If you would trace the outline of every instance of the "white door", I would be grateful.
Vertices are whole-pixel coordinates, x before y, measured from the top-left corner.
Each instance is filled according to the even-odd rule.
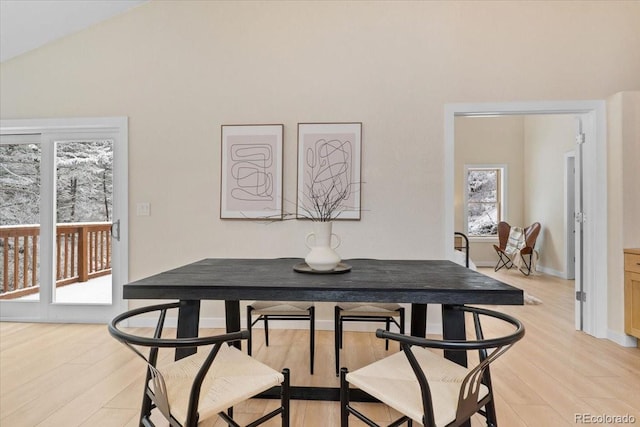
[[[565,267],[565,279],[571,280],[575,278],[576,249],[575,242],[576,221],[575,214],[575,201],[576,183],[575,174],[575,152],[565,153]]]
[[[0,153],[0,179],[13,184],[12,190],[5,184],[0,192],[0,202],[2,247],[8,249],[1,252],[0,318],[4,320],[70,322],[105,322],[124,309],[121,287],[127,280],[126,244],[127,216],[127,118],[97,118],[93,119],[22,120],[2,121]],[[16,209],[16,201],[24,204],[24,209]]]

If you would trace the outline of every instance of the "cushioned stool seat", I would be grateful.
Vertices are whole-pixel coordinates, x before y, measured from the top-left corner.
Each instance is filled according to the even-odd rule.
[[[389,303],[341,303],[337,305],[342,309],[341,314],[343,316],[370,316],[391,315],[395,315],[401,307],[399,304]]]
[[[398,352],[381,360],[347,374],[346,381],[385,403],[399,412],[408,416],[420,424],[424,413],[419,384],[406,356],[402,352]],[[420,366],[426,375],[433,398],[433,403],[436,426],[445,426],[455,420],[459,393],[462,382],[469,373],[469,369],[465,368],[438,355],[429,350],[422,348],[414,348],[413,351]],[[483,399],[490,392],[485,385],[480,385],[479,399]]]
[[[279,386],[284,380],[283,374],[256,360],[232,346],[223,345],[213,362],[202,384],[198,410],[200,419],[206,419],[235,405],[275,386]],[[193,383],[193,379],[208,356],[207,352],[203,351],[165,366],[158,368],[165,382],[171,414],[184,426],[187,417],[189,398],[189,394]]]
[[[250,426],[257,426],[279,416],[283,427],[289,427],[290,407],[290,371],[286,368],[279,372],[245,354],[236,347],[249,336],[248,331],[238,331],[222,334],[171,338],[168,334],[162,334],[170,311],[177,312],[182,305],[178,302],[131,309],[117,316],[108,325],[109,333],[146,362],[147,370],[138,426],[154,427],[152,412],[159,411],[171,427],[196,427],[210,418],[221,417],[228,426],[239,426],[233,418],[233,406],[275,387],[280,390],[280,405],[252,422]],[[138,316],[143,317],[147,321],[152,313],[157,317],[155,329],[151,338],[146,332],[122,328],[123,324]],[[159,349],[174,349],[176,360],[158,364]]]
[[[251,304],[253,314],[258,315],[288,315],[296,313],[304,314],[309,312],[308,310],[312,303],[304,302],[273,301],[256,301]]]
[[[435,339],[404,335],[379,329],[375,332],[377,337],[400,342],[401,351],[349,373],[346,367],[340,369],[340,427],[349,427],[349,417],[353,415],[368,426],[375,427],[379,426],[360,409],[350,404],[351,386],[357,387],[359,391],[374,398],[399,412],[401,416],[389,425],[396,427],[406,423],[408,427],[413,426],[414,421],[426,427],[455,427],[466,425],[475,413],[486,417],[486,426],[498,426],[489,365],[503,354],[524,336],[524,327],[520,321],[507,314],[478,307],[460,306],[451,306],[450,310],[459,312],[461,324],[473,325],[476,339]],[[492,328],[489,334],[483,331],[482,322],[489,318]],[[473,351],[478,357],[470,360],[472,366],[467,367],[467,355]],[[457,364],[449,359],[456,359]],[[468,323],[464,318],[469,316]]]

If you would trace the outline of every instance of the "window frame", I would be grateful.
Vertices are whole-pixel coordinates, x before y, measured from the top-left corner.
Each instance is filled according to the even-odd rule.
[[[508,169],[506,164],[464,164],[463,181],[463,230],[470,240],[480,241],[484,240],[497,241],[498,238],[497,231],[495,235],[470,235],[468,218],[469,212],[468,177],[469,171],[486,170],[497,170],[499,175],[498,180],[497,200],[498,208],[498,222],[503,221],[507,214],[507,183]]]

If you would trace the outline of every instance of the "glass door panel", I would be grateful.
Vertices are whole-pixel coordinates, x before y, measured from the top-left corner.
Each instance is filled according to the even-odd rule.
[[[111,229],[113,214],[113,140],[99,140],[83,141],[55,141],[56,195],[55,277],[56,286],[53,301],[57,303],[74,304],[112,304],[112,283],[111,256],[112,252]]]
[[[107,322],[127,307],[122,295],[122,284],[127,282],[128,261],[127,248],[128,231],[127,218],[127,119],[123,117],[0,120],[0,321]],[[33,233],[27,237],[13,238],[18,233]],[[26,287],[29,295],[15,294]]]
[[[0,141],[0,300],[38,301],[40,297],[40,246],[39,242],[40,228],[41,162],[42,154],[39,135],[4,135]]]

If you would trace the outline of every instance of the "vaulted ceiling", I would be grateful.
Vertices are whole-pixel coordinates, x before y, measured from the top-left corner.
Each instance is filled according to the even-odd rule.
[[[0,0],[0,62],[3,62],[58,39],[84,29],[90,26],[115,16],[150,0]]]

